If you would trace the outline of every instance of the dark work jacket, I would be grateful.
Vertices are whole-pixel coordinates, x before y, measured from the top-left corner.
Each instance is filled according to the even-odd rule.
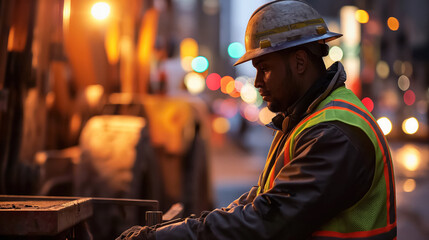
[[[289,177],[275,180],[275,184],[269,191],[257,194],[257,185],[226,208],[218,209],[205,213],[199,218],[188,218],[180,222],[158,228],[149,234],[150,239],[164,240],[171,239],[291,239],[311,239],[311,234],[321,226],[342,211],[352,206],[361,199],[370,188],[374,173],[375,165],[374,148],[370,140],[362,130],[343,123],[334,121],[317,124],[301,133],[296,139],[295,150],[295,156],[291,163],[283,167],[280,175]],[[341,63],[336,63],[328,69],[326,76],[318,80],[297,103],[286,112],[276,117],[272,126],[282,132],[285,140],[289,132],[322,101],[331,92],[339,86],[343,86],[346,77]],[[285,143],[280,143],[278,148],[282,149]],[[261,175],[260,182],[264,180]],[[328,182],[333,184],[322,184]]]

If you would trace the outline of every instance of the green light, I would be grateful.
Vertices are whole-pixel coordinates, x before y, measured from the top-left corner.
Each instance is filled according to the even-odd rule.
[[[208,59],[202,56],[198,56],[192,60],[192,69],[196,72],[202,73],[208,69],[209,64]]]
[[[245,53],[245,49],[243,45],[242,44],[238,42],[233,42],[235,43],[231,43],[228,47],[228,53],[231,58],[239,58]]]

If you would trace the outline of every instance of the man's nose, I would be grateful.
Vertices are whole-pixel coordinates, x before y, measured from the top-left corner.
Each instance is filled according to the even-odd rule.
[[[263,86],[263,82],[261,77],[259,73],[256,74],[256,75],[254,84],[255,88],[261,88]]]

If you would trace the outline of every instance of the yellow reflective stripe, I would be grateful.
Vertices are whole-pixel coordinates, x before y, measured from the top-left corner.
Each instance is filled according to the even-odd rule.
[[[287,32],[287,31],[299,29],[309,26],[314,25],[321,24],[325,23],[323,19],[321,18],[317,19],[313,19],[302,22],[292,24],[279,27],[268,30],[261,32],[255,34],[255,37],[258,38],[279,33]]]
[[[257,193],[258,195],[261,193],[265,192],[266,188],[265,186],[267,183],[268,178],[267,174],[269,174],[268,169],[271,162],[272,161],[277,148],[279,145],[281,141],[281,139],[283,135],[278,132],[277,132],[267,157],[267,161],[266,161],[262,175],[262,177],[259,182],[259,185]],[[273,144],[274,142],[275,144],[274,146]]]

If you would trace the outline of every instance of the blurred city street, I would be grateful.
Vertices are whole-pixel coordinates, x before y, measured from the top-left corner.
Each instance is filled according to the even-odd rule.
[[[398,225],[398,239],[423,240],[429,239],[429,207],[427,203],[429,198],[429,143],[415,143],[391,141],[390,144],[395,167]],[[234,140],[230,139],[220,146],[215,146],[211,151],[211,173],[215,193],[214,194],[216,207],[224,207],[244,193],[248,191],[252,186],[257,185],[258,177],[264,166],[265,158],[269,148],[272,138],[272,130],[262,126],[258,126],[253,128],[247,133],[245,143],[247,150],[239,146]]]

